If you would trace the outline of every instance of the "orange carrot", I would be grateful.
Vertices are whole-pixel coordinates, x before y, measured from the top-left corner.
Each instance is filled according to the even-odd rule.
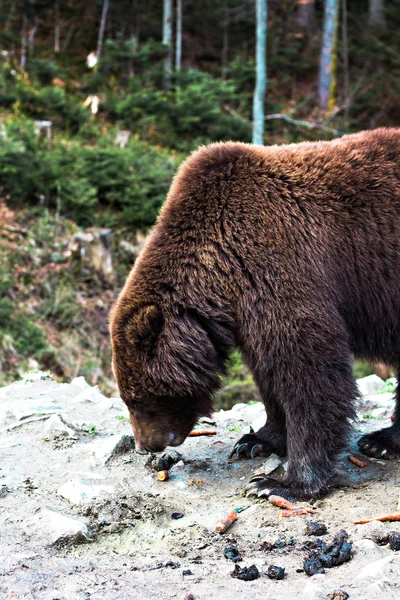
[[[215,527],[215,531],[219,533],[224,533],[237,519],[237,514],[235,510],[232,510],[227,516],[223,518],[218,521]]]
[[[291,502],[282,497],[276,495],[273,495],[269,496],[268,501],[275,506],[279,507],[280,508],[290,510],[295,508],[295,505]]]
[[[287,510],[281,510],[279,517],[280,518],[299,516],[316,513],[317,511],[314,509],[306,507],[294,507],[294,508]]]
[[[360,468],[363,468],[367,466],[368,464],[368,463],[357,458],[355,456],[349,455],[348,458],[351,462]]]
[[[169,477],[169,472],[166,470],[162,470],[157,473],[157,477],[159,481],[166,481]]]
[[[217,430],[213,430],[209,429],[211,430],[193,430],[189,433],[189,437],[202,436],[216,435],[217,434]]]
[[[375,520],[384,522],[385,521],[400,521],[400,511],[396,511],[398,512],[391,513],[381,516],[368,519],[360,520],[353,523],[355,524],[365,524],[371,522]]]

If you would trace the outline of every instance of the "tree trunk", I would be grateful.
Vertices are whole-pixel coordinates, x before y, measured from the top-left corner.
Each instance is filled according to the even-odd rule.
[[[297,5],[297,23],[300,28],[306,31],[310,31],[314,21],[315,13],[315,6],[316,0],[298,0]]]
[[[27,36],[26,34],[27,30],[27,20],[25,14],[22,19],[21,36],[21,45],[20,66],[23,70],[24,69],[26,65],[26,58]]]
[[[369,25],[373,27],[385,27],[384,6],[384,0],[369,0],[369,12],[368,17]]]
[[[322,47],[320,59],[319,82],[318,87],[319,103],[319,107],[324,110],[331,108],[334,102],[334,95],[336,82],[335,75],[337,52],[337,44],[338,6],[339,8],[338,0],[325,0],[324,21]]]
[[[176,52],[175,61],[175,65],[176,71],[180,71],[181,67],[182,51],[182,0],[177,0],[176,9],[177,12],[176,17],[176,46],[175,50]]]
[[[33,25],[29,27],[28,40],[28,45],[29,57],[31,58],[33,57],[34,49],[34,40],[37,28],[37,23],[35,18]]]
[[[221,63],[221,67],[222,78],[226,80],[227,73],[228,59],[229,39],[228,30],[229,20],[229,16],[227,8],[227,0],[224,0],[224,13],[222,25],[223,31],[223,41]]]
[[[57,1],[55,4],[55,19],[54,40],[54,52],[58,53],[60,50],[60,21],[59,8],[59,4]]]
[[[254,144],[263,144],[264,122],[264,104],[267,82],[266,57],[267,21],[267,0],[256,0],[256,82],[253,99],[253,131],[252,140]]]
[[[170,80],[171,76],[172,64],[172,0],[163,0],[163,36],[162,41],[167,47],[167,54],[164,63],[164,89],[169,90],[171,86],[171,82]]]
[[[97,47],[96,55],[98,61],[99,60],[101,55],[104,36],[106,22],[107,14],[109,6],[109,0],[104,0],[103,5],[101,20],[99,31]]]

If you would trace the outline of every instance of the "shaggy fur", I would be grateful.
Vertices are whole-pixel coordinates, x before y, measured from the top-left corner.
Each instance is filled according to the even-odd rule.
[[[400,362],[400,129],[380,129],[342,137],[334,141],[266,147],[235,143],[219,143],[198,149],[179,169],[157,223],[118,300],[111,317],[114,370],[123,400],[129,408],[138,448],[156,451],[182,442],[199,416],[211,414],[213,394],[219,386],[229,348],[239,348],[260,390],[269,420],[258,433],[245,435],[236,448],[238,454],[288,452],[289,464],[284,486],[292,495],[303,498],[319,495],[333,476],[337,458],[347,442],[357,390],[352,371],[352,354],[366,360],[384,362],[397,368]],[[397,400],[394,427],[363,438],[360,443],[365,452],[390,457],[400,454],[400,404]],[[257,492],[269,491],[269,481],[257,482]]]

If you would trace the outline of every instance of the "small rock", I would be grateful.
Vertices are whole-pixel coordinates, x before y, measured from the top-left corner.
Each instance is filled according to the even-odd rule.
[[[171,514],[171,518],[174,520],[178,520],[184,517],[184,514],[179,512],[175,512]]]
[[[327,533],[327,529],[325,525],[320,523],[312,522],[308,522],[310,523],[307,523],[304,529],[304,534],[307,535],[321,536],[326,534]]]
[[[115,492],[114,488],[109,485],[103,485],[95,484],[90,480],[83,480],[80,478],[76,478],[67,482],[60,487],[57,492],[60,496],[67,500],[74,505],[81,505],[87,501],[97,498],[104,494],[111,494]]]
[[[260,577],[259,571],[255,565],[251,565],[250,567],[241,567],[237,564],[236,564],[233,572],[231,572],[231,577],[246,581],[251,581],[256,579]]]
[[[50,417],[44,424],[44,432],[48,438],[53,439],[60,436],[67,437],[73,439],[78,439],[77,433],[71,428],[67,426],[60,416],[55,414]]]
[[[171,450],[160,455],[151,455],[149,461],[145,464],[149,465],[157,471],[165,470],[169,470],[174,465],[178,470],[184,468],[184,463],[181,454],[173,450]]]
[[[375,542],[370,539],[362,539],[354,542],[353,546],[354,550],[357,555],[365,556],[369,556],[372,558],[377,558],[382,555],[382,550]]]
[[[100,459],[103,463],[105,465],[116,456],[135,450],[135,444],[133,435],[129,435],[121,433],[121,434],[111,436],[110,438],[103,442],[94,449],[94,453],[98,459]]]
[[[240,559],[240,554],[238,548],[233,544],[228,544],[224,549],[224,555],[228,560],[232,560],[234,562],[238,562]]]
[[[90,384],[87,382],[83,376],[79,376],[72,379],[71,384],[72,385],[77,387],[83,390],[89,388],[91,388]]]
[[[389,534],[388,538],[389,544],[390,549],[396,551],[400,550],[400,532],[395,531],[391,531]]]
[[[366,538],[372,540],[379,545],[384,545],[388,543],[388,537],[390,532],[387,526],[383,523],[379,521],[373,521],[359,527],[359,530],[362,534],[363,538]]]
[[[254,471],[254,475],[268,475],[275,471],[278,467],[282,465],[283,461],[275,454],[271,454],[263,463],[258,469]]]
[[[269,565],[267,572],[267,576],[271,579],[277,580],[281,580],[284,578],[285,574],[285,569],[281,567],[271,565],[270,567]]]
[[[371,579],[369,580],[375,581],[379,579],[386,580],[392,570],[392,563],[394,559],[393,555],[391,555],[376,561],[370,562],[360,571],[356,577],[356,581]]]
[[[27,520],[24,525],[25,533],[32,538],[36,538],[43,546],[56,546],[76,544],[79,543],[93,541],[93,537],[89,528],[85,521],[72,518],[48,509],[42,509],[39,513]]]
[[[190,569],[186,569],[182,571],[182,575],[183,577],[185,576],[189,576],[193,574],[191,570]]]
[[[382,388],[384,387],[385,383],[381,378],[374,374],[365,377],[357,380],[357,384],[361,395],[364,396],[375,394]]]
[[[109,399],[102,395],[98,387],[94,386],[95,387],[88,387],[83,389],[78,395],[71,399],[71,402],[75,404],[82,403],[92,403],[97,404],[103,401],[109,402]]]
[[[342,590],[337,590],[327,596],[327,598],[329,600],[348,600],[349,598],[349,594],[346,592]]]

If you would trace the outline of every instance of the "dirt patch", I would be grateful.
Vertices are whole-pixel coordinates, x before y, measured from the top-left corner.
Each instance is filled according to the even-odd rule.
[[[218,413],[201,427],[217,428],[217,436],[187,439],[180,449],[167,481],[159,482],[155,472],[159,463],[133,452],[126,412],[120,400],[105,398],[91,388],[58,384],[48,379],[0,390],[1,437],[0,442],[0,591],[5,598],[124,600],[151,598],[182,599],[189,593],[198,600],[213,598],[245,600],[266,597],[282,600],[327,598],[336,592],[347,593],[351,600],[393,600],[400,597],[400,552],[390,549],[388,531],[400,531],[400,523],[381,524],[378,538],[366,525],[354,525],[355,520],[396,511],[400,486],[399,462],[368,459],[366,468],[360,468],[348,460],[348,454],[358,454],[355,441],[361,434],[390,424],[390,409],[376,419],[368,418],[357,423],[354,437],[342,462],[338,487],[328,497],[315,503],[316,514],[280,519],[280,509],[267,502],[245,497],[243,490],[252,472],[262,465],[264,459],[228,460],[229,451],[249,425],[260,426],[264,409],[258,405],[236,407],[230,411]],[[309,541],[321,540],[327,548],[340,529],[345,529],[352,548],[350,560],[311,577],[304,572],[304,561],[313,551]],[[215,532],[216,522],[236,508],[237,520],[223,535]],[[260,576],[250,581],[231,577],[235,564],[254,573],[256,568]],[[328,531],[317,537],[309,535],[312,521],[324,525]],[[239,558],[235,563],[226,551],[228,545],[236,547]],[[53,414],[59,415],[62,425],[54,420],[55,431],[45,425]],[[64,425],[72,434],[58,432]],[[55,443],[59,434],[66,443]],[[69,528],[73,537],[67,544]]]

